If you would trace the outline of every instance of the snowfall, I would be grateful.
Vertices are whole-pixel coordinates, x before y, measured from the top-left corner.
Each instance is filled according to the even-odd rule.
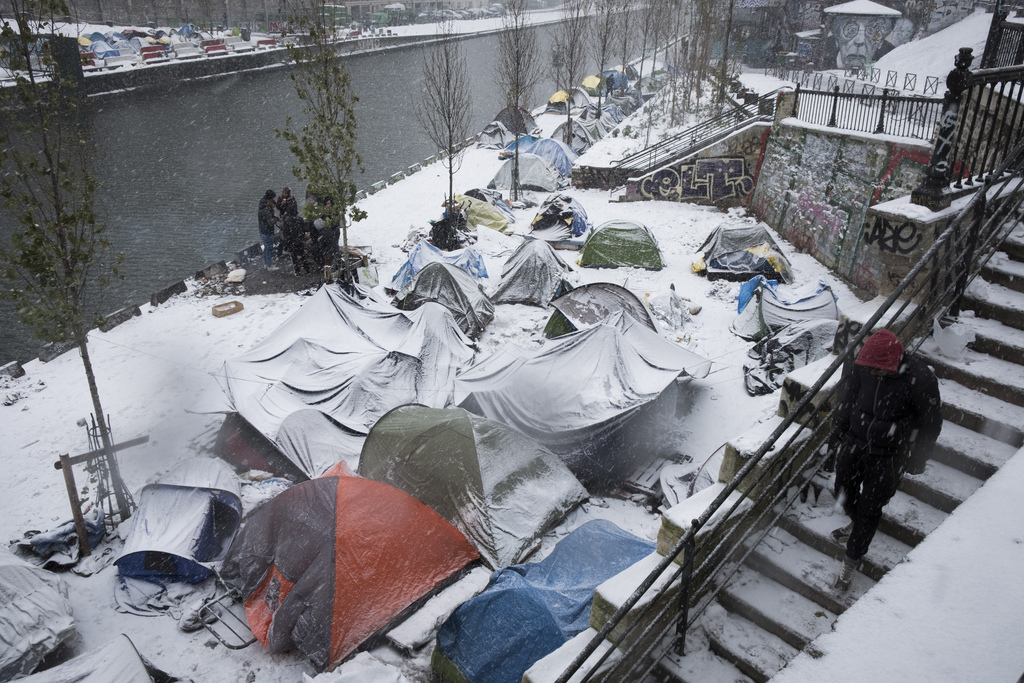
[[[1024,456],[1019,453],[835,623],[834,630],[815,641],[820,658],[801,655],[775,679],[787,683],[821,681],[1017,681],[1024,671],[1024,499]],[[148,434],[149,442],[119,453],[124,480],[134,494],[180,462],[196,456],[213,457],[213,445],[223,414],[205,412],[223,405],[224,391],[215,378],[225,362],[253,347],[297,311],[309,298],[295,293],[241,297],[245,310],[225,317],[213,317],[210,307],[226,300],[204,296],[191,280],[188,291],[107,332],[92,332],[88,342],[102,400],[118,442]],[[714,362],[712,373],[687,385],[689,409],[678,429],[678,450],[716,473],[721,445],[775,415],[779,393],[753,398],[745,392],[742,369],[751,345],[728,331],[736,312],[737,283],[709,282],[691,271],[693,256],[713,228],[757,223],[746,212],[663,202],[616,203],[608,192],[566,189],[584,206],[594,226],[616,218],[645,224],[658,239],[666,267],[660,271],[575,268],[580,282],[614,282],[655,303],[666,298],[670,287],[700,310],[683,330],[663,328],[663,335]],[[92,409],[79,354],[69,352],[47,363],[27,362],[23,378],[0,378],[0,431],[8,490],[0,499],[0,538],[16,540],[29,530],[51,529],[71,517],[65,483],[53,464],[59,455],[88,451],[84,428],[78,424]],[[148,661],[174,676],[201,682],[302,681],[317,674],[300,653],[273,655],[258,643],[241,650],[226,649],[203,630],[185,634],[169,616],[143,617],[119,612],[115,605],[116,568],[111,564],[122,541],[114,538],[96,550],[98,571],[88,576],[64,572],[76,624],[75,653],[91,651],[124,632]],[[436,218],[447,186],[447,171],[437,163],[360,202],[369,217],[351,228],[350,243],[371,246],[382,288],[408,256],[401,248],[411,233]],[[592,519],[606,519],[643,538],[655,540],[661,518],[627,496],[592,497],[549,533],[531,561],[539,560],[569,531]],[[382,646],[359,655],[317,681],[430,681],[430,643],[411,658]],[[506,347],[539,349],[550,310],[501,304],[479,342],[478,360]],[[974,16],[955,32],[888,57],[886,68],[941,75],[949,69],[957,46],[983,44],[988,18]],[[475,248],[484,255],[489,277],[480,282],[490,292],[498,284],[503,262],[522,240],[536,209],[516,209],[515,235],[480,228]],[[821,264],[780,241],[792,261],[797,288],[823,280],[831,284],[841,310],[861,319],[877,302],[860,300]],[[484,186],[502,163],[493,149],[469,149],[455,179],[456,190]],[[451,611],[461,598],[443,594],[423,609],[433,618]],[[630,140],[619,136],[604,143],[620,149],[594,149],[595,158],[615,157]],[[747,74],[743,81],[760,92],[781,86],[758,74]],[[562,120],[545,114],[537,122],[548,132]],[[950,65],[915,62],[933,51]],[[258,504],[261,496],[250,491],[245,504]],[[560,252],[571,264],[576,252]],[[247,277],[260,278],[259,265]]]

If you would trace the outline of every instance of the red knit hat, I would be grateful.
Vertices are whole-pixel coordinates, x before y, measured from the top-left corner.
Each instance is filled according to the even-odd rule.
[[[885,328],[868,337],[856,359],[855,364],[889,371],[897,373],[904,351],[903,346],[895,334]]]

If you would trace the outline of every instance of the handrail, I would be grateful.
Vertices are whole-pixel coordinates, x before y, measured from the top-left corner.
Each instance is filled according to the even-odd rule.
[[[641,171],[651,170],[688,153],[691,149],[705,146],[711,142],[714,137],[735,130],[737,127],[768,116],[759,114],[762,102],[773,102],[781,88],[759,97],[752,112],[747,109],[747,105],[739,105],[718,115],[635,153],[613,162],[618,167]]]
[[[657,614],[651,615],[656,605],[682,580],[677,632],[684,635],[726,582],[720,577],[727,568],[739,566],[735,551],[751,553],[797,496],[790,491],[803,489],[824,463],[823,447],[830,435],[832,409],[823,415],[814,406],[831,396],[833,389],[823,390],[838,369],[852,360],[861,344],[883,318],[889,316],[885,326],[898,335],[909,350],[915,350],[926,337],[935,318],[957,309],[964,291],[1012,229],[1024,221],[1024,141],[1011,151],[992,175],[956,215],[944,231],[849,342],[785,418],[651,572],[555,681],[565,683],[579,672],[601,644],[685,550],[685,562],[669,576],[668,580],[599,659],[587,669],[579,683],[590,680],[615,651],[623,655],[613,667],[600,672],[605,681],[639,680],[657,663],[649,655],[663,644],[667,629],[653,634],[655,627],[673,606],[662,604]],[[795,452],[777,468],[765,468],[729,509],[723,511],[726,502],[772,449],[784,454],[796,444]],[[733,518],[752,524],[734,524],[717,540],[696,538],[712,517]],[[620,651],[619,646],[642,622],[649,625],[629,647]],[[690,590],[690,577],[707,569],[700,585]],[[761,484],[766,484],[760,497],[747,499],[749,492]],[[820,418],[807,426],[797,421],[817,412]],[[699,566],[687,568],[703,553]],[[792,433],[782,445],[782,438],[790,429]],[[697,599],[691,607],[691,595]]]

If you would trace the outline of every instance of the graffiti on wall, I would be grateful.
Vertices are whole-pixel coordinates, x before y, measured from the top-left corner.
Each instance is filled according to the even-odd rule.
[[[865,243],[869,245],[876,244],[880,251],[896,254],[905,255],[913,251],[921,242],[921,235],[916,224],[909,221],[901,223],[893,223],[883,216],[876,216],[871,226],[865,233]]]
[[[754,179],[748,170],[746,158],[713,157],[696,159],[673,168],[661,169],[641,179],[640,184],[640,194],[647,199],[672,201],[701,200],[712,202],[733,199],[746,199],[754,188]]]

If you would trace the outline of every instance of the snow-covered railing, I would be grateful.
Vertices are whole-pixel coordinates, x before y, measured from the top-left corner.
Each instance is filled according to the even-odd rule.
[[[899,96],[888,89],[882,89],[881,93],[867,92],[858,93],[841,92],[838,84],[830,91],[804,91],[797,87],[794,115],[798,120],[844,130],[909,137],[931,141],[942,110],[942,99],[913,96]]]

